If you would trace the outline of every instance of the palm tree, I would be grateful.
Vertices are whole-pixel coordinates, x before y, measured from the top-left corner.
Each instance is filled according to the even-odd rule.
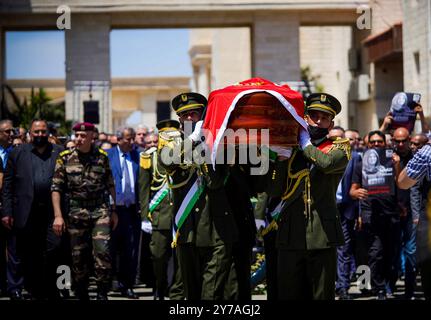
[[[59,134],[66,135],[71,131],[71,121],[65,121],[65,106],[64,101],[59,103],[51,103],[52,99],[47,96],[46,92],[43,88],[39,88],[37,94],[32,86],[32,90],[28,101],[26,96],[22,102],[12,88],[5,83],[2,87],[2,98],[0,110],[0,114],[1,118],[6,118],[12,120],[16,126],[20,126],[25,128],[29,128],[33,119],[40,118],[52,123],[57,127],[59,127],[58,132]],[[6,92],[11,96],[12,105],[7,105]]]

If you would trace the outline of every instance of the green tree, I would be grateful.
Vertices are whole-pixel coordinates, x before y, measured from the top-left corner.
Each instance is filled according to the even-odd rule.
[[[305,84],[308,90],[308,94],[313,93],[311,92],[310,83],[314,81],[315,91],[316,92],[322,92],[324,91],[324,87],[320,82],[319,84],[319,79],[322,77],[319,75],[313,75],[310,66],[306,65],[308,66],[302,67],[301,68],[301,79]]]
[[[59,103],[52,103],[52,99],[47,94],[43,88],[39,88],[38,92],[35,92],[33,86],[29,97],[25,97],[22,102],[12,88],[5,84],[3,88],[2,111],[2,117],[11,119],[13,121],[15,126],[20,126],[25,128],[29,128],[32,120],[37,118],[44,119],[53,124],[57,129],[59,135],[69,135],[71,128],[71,121],[65,121],[65,105],[64,101]],[[8,104],[5,96],[6,91],[10,97],[11,104]]]

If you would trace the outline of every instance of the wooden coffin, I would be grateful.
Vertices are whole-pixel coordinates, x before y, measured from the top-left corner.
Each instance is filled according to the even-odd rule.
[[[284,147],[294,146],[298,144],[298,138],[300,125],[278,100],[278,99],[267,93],[263,92],[258,92],[243,97],[238,101],[236,106],[230,117],[227,127],[234,130],[241,129],[246,129],[249,139],[256,139],[260,145],[260,130],[258,130],[256,138],[248,129],[269,129],[269,144]],[[238,140],[236,144],[242,144]]]

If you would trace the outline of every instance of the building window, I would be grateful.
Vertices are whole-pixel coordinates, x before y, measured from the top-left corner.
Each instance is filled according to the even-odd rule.
[[[157,122],[164,120],[170,119],[170,102],[168,101],[157,101]]]

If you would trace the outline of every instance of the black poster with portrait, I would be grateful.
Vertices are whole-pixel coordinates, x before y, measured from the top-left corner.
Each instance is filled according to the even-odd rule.
[[[367,149],[364,153],[362,159],[362,184],[363,188],[367,189],[369,195],[395,195],[395,184],[393,164],[392,155],[394,150],[381,148],[376,148],[374,149]]]
[[[407,129],[411,132],[413,131],[416,119],[416,114],[414,110],[417,105],[420,101],[421,95],[417,93],[397,92],[394,96],[391,103],[390,112],[393,118],[392,122],[389,129],[396,129],[400,127],[403,127]]]

